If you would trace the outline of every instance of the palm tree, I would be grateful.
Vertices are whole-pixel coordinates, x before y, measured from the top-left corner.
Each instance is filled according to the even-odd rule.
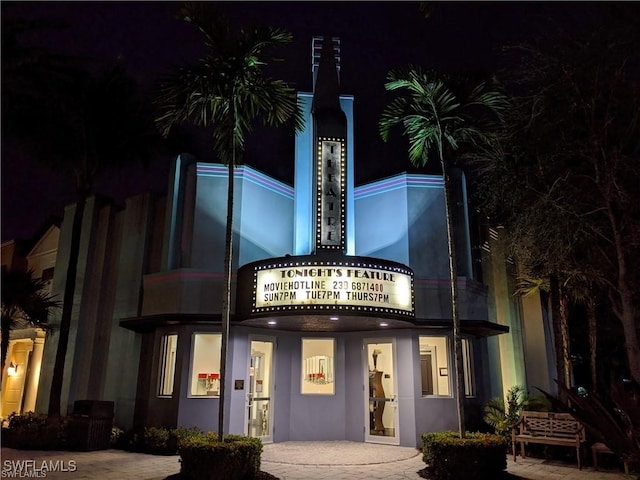
[[[92,193],[96,179],[108,170],[120,168],[138,159],[145,160],[149,151],[156,146],[155,140],[160,138],[154,127],[150,110],[139,95],[135,81],[128,76],[123,65],[119,62],[97,73],[91,73],[87,66],[78,67],[79,60],[73,67],[59,69],[60,76],[39,78],[44,88],[37,90],[37,79],[32,82],[20,108],[13,111],[11,116],[12,124],[11,134],[30,155],[57,174],[70,179],[73,183],[76,195],[76,205],[72,226],[69,257],[64,288],[58,340],[49,400],[48,415],[54,422],[60,417],[63,376],[75,293],[77,265],[85,204]],[[18,79],[24,72],[17,68],[10,72]],[[38,128],[34,128],[33,118],[38,118]],[[46,84],[51,80],[53,85]]]
[[[452,222],[449,177],[449,163],[454,152],[472,154],[479,149],[490,147],[497,141],[497,132],[502,121],[502,115],[508,105],[505,95],[493,84],[481,83],[468,92],[464,83],[432,72],[426,72],[418,67],[410,67],[404,70],[389,72],[385,86],[387,91],[400,93],[384,109],[379,125],[382,140],[387,141],[393,128],[400,125],[403,129],[402,134],[409,139],[409,159],[414,166],[425,166],[433,155],[440,161],[444,182],[445,209],[448,245],[457,395],[457,402],[460,438],[465,436],[464,415],[464,377],[460,328],[457,300],[457,281],[454,235]]]
[[[45,158],[45,162],[57,171],[61,171],[71,176],[75,182],[76,202],[71,235],[69,261],[65,281],[62,313],[47,416],[53,419],[59,418],[60,413],[64,368],[69,336],[76,284],[76,278],[84,212],[87,200],[93,192],[96,179],[108,170],[120,168],[139,160],[145,163],[151,150],[155,145],[152,117],[138,93],[133,79],[128,76],[120,63],[97,75],[83,75],[74,86],[74,95],[61,95],[62,122],[48,132],[61,137],[63,142],[50,138],[42,145],[54,145],[56,155]]]
[[[220,395],[218,425],[218,437],[223,438],[227,347],[229,330],[233,249],[232,240],[233,230],[234,165],[241,163],[247,134],[252,132],[252,123],[259,118],[267,125],[279,125],[293,119],[296,128],[301,128],[302,119],[298,109],[295,91],[284,82],[264,75],[263,68],[272,58],[266,54],[266,49],[288,43],[292,38],[289,33],[278,29],[256,27],[247,31],[241,27],[238,33],[232,32],[224,16],[216,15],[201,4],[186,3],[180,11],[179,16],[196,27],[204,37],[207,53],[196,64],[182,67],[162,80],[157,101],[160,111],[155,122],[166,137],[174,126],[185,123],[212,129],[213,145],[219,159],[228,166],[228,178],[223,297],[222,302],[222,332],[220,370]]]
[[[154,144],[154,131],[151,114],[139,96],[134,81],[126,73],[123,65],[117,64],[96,76],[84,74],[73,87],[74,93],[68,96],[63,94],[60,98],[60,103],[62,122],[46,132],[54,135],[41,145],[54,145],[54,155],[44,158],[46,163],[58,172],[64,172],[74,180],[76,195],[76,206],[73,218],[68,266],[65,281],[62,313],[47,416],[53,419],[59,418],[60,413],[65,361],[70,330],[76,284],[76,278],[84,212],[87,200],[92,195],[96,179],[109,170],[120,168],[139,160],[145,163]],[[64,142],[56,141],[58,135]]]
[[[59,304],[48,292],[46,284],[42,279],[34,279],[32,271],[9,270],[2,268],[1,300],[1,356],[0,377],[4,371],[7,356],[11,329],[29,326],[49,330],[48,318],[53,308],[57,308]]]

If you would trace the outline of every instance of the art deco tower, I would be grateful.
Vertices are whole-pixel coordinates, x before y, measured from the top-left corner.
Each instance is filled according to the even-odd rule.
[[[338,71],[336,61],[336,51],[339,56],[339,48],[334,39],[325,37],[322,42],[320,59],[315,78],[312,111],[314,126],[313,136],[314,140],[315,184],[314,202],[315,206],[315,254],[330,251],[345,252],[346,203],[346,157],[347,123],[346,117],[340,105]]]

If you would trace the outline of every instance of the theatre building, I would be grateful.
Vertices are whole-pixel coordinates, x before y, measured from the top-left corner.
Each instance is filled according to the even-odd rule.
[[[288,185],[246,165],[235,168],[232,308],[228,347],[225,431],[277,442],[292,440],[347,440],[416,446],[422,432],[458,428],[443,179],[439,175],[401,174],[363,185],[354,186],[354,168],[358,168],[354,147],[353,96],[341,94],[339,87],[339,41],[314,39],[314,92],[298,94],[307,125],[296,136],[294,186]],[[65,373],[63,405],[70,409],[76,399],[114,400],[117,425],[124,429],[133,426],[197,426],[206,430],[217,430],[220,383],[221,318],[228,168],[183,155],[176,158],[166,196],[139,195],[120,208],[95,197],[86,208],[77,293]],[[506,282],[508,265],[485,258],[484,284],[480,277],[482,248],[474,248],[466,204],[465,176],[453,176],[460,313],[468,425],[477,425],[483,403],[515,384],[527,385],[524,362],[532,347],[524,341],[524,323]],[[37,408],[45,412],[57,339],[55,333],[46,341]],[[54,287],[63,285],[73,209],[70,205],[61,228]],[[546,353],[536,358],[537,369],[546,375]]]

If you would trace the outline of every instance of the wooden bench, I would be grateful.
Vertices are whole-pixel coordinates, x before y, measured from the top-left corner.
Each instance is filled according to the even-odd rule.
[[[576,448],[578,468],[581,469],[581,444],[586,441],[586,435],[583,426],[572,415],[565,413],[522,411],[519,420],[512,430],[512,450],[514,461],[516,461],[516,442],[520,443],[522,457],[525,458],[525,444],[532,443],[565,446],[572,446]]]

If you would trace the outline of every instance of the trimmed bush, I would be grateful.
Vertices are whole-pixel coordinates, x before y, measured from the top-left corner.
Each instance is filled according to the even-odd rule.
[[[182,427],[174,429],[168,429],[160,427],[146,427],[125,431],[113,428],[111,438],[113,447],[122,449],[128,451],[158,455],[177,455],[180,442],[194,438],[206,438],[212,441],[218,440],[216,433],[204,433],[197,427]]]
[[[427,433],[422,434],[422,445],[423,461],[427,464],[430,475],[436,480],[455,480],[459,479],[472,480],[492,480],[501,476],[506,467],[506,457],[508,449],[508,442],[500,435],[473,432],[467,433],[466,438],[460,439],[458,432],[446,431],[447,432]]]
[[[262,449],[261,439],[234,435],[225,436],[223,443],[216,440],[215,435],[209,434],[203,434],[199,436],[193,435],[179,441],[179,452],[181,459],[181,472],[185,477],[195,480],[249,480],[257,478],[259,473]]]
[[[205,433],[197,427],[180,427],[173,430],[178,442],[178,447],[181,442],[188,441],[194,438],[205,438],[211,441],[217,441],[217,434],[213,432],[209,432]]]
[[[183,427],[175,429],[168,429],[156,427],[147,427],[141,430],[134,430],[123,433],[116,432],[117,443],[126,450],[158,455],[174,455],[178,453],[181,457],[181,472],[184,477],[196,480],[248,480],[257,478],[260,470],[263,445],[260,439],[236,435],[226,435],[223,442],[219,442],[216,433],[210,432],[205,433],[196,427]]]

